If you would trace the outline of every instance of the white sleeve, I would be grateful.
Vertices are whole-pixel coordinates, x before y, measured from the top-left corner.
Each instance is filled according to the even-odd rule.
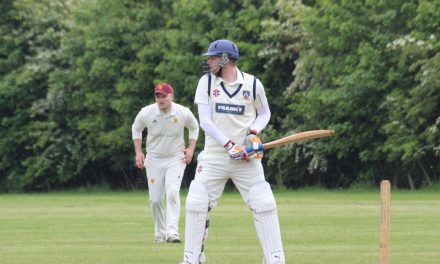
[[[207,74],[203,76],[199,80],[196,91],[195,98],[194,102],[197,104],[209,104],[208,84],[208,76]]]
[[[191,139],[197,140],[198,139],[199,131],[199,126],[197,120],[189,108],[186,108],[187,112],[187,114],[186,127],[187,127],[189,131],[188,138]]]
[[[270,109],[268,104],[258,107],[256,107],[257,113],[258,114],[257,117],[252,125],[250,129],[253,130],[257,131],[258,133],[266,127],[270,120],[271,114]]]
[[[142,117],[144,116],[143,113],[144,113],[143,108],[137,115],[132,126],[132,139],[142,139],[142,132],[146,126],[146,122],[145,118]]]
[[[210,105],[206,104],[198,104],[198,111],[199,115],[200,125],[205,132],[205,133],[211,137],[216,141],[222,146],[226,145],[227,144],[229,140],[217,127],[212,121],[211,116],[211,109]]]
[[[259,79],[257,79],[256,84],[256,93],[255,104],[257,109],[268,105],[268,103],[267,98],[265,94],[265,90],[263,85]]]
[[[255,107],[258,115],[254,122],[249,129],[257,131],[258,133],[266,127],[270,120],[271,114],[269,106],[266,95],[265,94],[265,90],[263,85],[259,79],[257,79],[256,84],[256,90]]]

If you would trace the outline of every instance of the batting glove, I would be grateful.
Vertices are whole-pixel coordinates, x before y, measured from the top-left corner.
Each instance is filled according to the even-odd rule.
[[[240,146],[235,144],[235,143],[230,140],[229,140],[227,144],[224,146],[225,148],[228,152],[230,157],[236,160],[249,160],[249,158],[248,154],[245,149]]]
[[[258,137],[258,133],[254,130],[250,130],[248,134],[245,139],[246,149],[252,149],[252,152],[248,153],[251,158],[257,158],[261,160],[263,157],[263,152],[261,149],[262,142],[260,138]]]

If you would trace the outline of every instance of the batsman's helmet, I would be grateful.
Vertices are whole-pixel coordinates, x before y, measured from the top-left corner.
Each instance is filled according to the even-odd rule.
[[[207,52],[202,55],[207,56],[222,56],[223,54],[227,54],[229,58],[231,58],[237,60],[239,59],[239,51],[237,45],[231,41],[226,39],[222,39],[212,42],[210,45]]]

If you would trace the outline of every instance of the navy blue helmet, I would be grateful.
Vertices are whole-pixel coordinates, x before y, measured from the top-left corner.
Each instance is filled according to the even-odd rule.
[[[202,55],[209,56],[222,56],[223,54],[227,54],[229,58],[231,58],[237,60],[239,59],[239,51],[237,45],[231,41],[226,39],[222,39],[212,42],[210,45],[207,52]]]

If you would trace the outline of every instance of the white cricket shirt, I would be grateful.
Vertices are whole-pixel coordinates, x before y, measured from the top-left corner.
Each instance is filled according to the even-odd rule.
[[[173,102],[171,110],[168,114],[161,113],[157,104],[152,104],[142,108],[136,117],[132,126],[132,139],[142,139],[142,131],[147,127],[146,150],[149,156],[161,158],[181,155],[185,147],[184,138],[184,128],[186,127],[189,131],[188,137],[191,139],[197,140],[199,131],[199,126],[197,120],[188,108]]]
[[[243,144],[247,132],[255,120],[257,115],[256,108],[268,105],[267,99],[265,93],[262,83],[252,75],[242,72],[237,69],[237,81],[231,84],[226,83],[222,78],[211,74],[211,87],[208,95],[208,74],[201,77],[198,84],[194,102],[197,104],[205,104],[210,105],[212,115],[211,120],[223,134],[234,142],[241,145]],[[225,152],[224,148],[213,138],[206,133],[205,140],[205,152]]]

